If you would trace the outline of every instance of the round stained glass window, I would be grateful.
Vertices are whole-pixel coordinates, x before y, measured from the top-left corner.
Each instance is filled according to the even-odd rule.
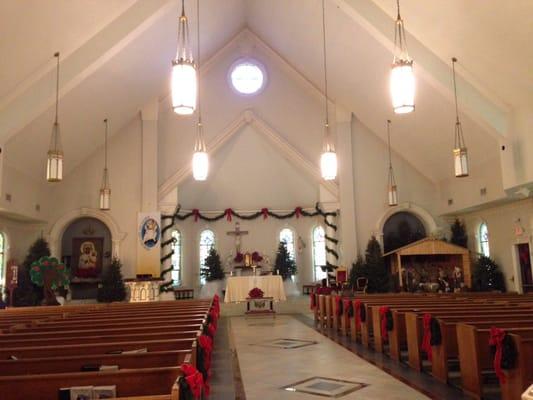
[[[253,95],[262,90],[266,82],[266,74],[263,66],[255,60],[249,59],[242,59],[234,63],[230,71],[229,77],[232,88],[242,95]]]

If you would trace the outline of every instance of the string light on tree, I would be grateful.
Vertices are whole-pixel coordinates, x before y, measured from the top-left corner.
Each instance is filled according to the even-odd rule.
[[[196,107],[197,87],[197,71],[192,54],[192,50],[190,45],[188,19],[185,14],[184,0],[182,0],[182,11],[179,18],[178,31],[178,39],[177,54],[172,63],[172,81],[171,85],[172,99],[172,103],[174,112],[181,115],[189,115],[193,113]]]
[[[48,182],[60,182],[63,177],[63,154],[60,135],[60,126],[58,121],[59,99],[59,68],[60,60],[59,62],[60,53],[56,52],[54,55],[57,61],[56,74],[56,91],[55,114],[55,120],[53,126],[50,145],[47,155],[47,163],[46,176]]]
[[[322,178],[325,180],[335,180],[337,173],[337,158],[330,132],[329,118],[328,99],[327,65],[326,40],[325,13],[325,2],[322,0],[322,11],[323,55],[324,72],[325,94],[325,125],[324,144],[320,162],[321,172]]]
[[[415,79],[413,71],[413,61],[408,55],[405,31],[403,21],[400,15],[400,9],[399,0],[397,0],[397,18],[395,24],[394,56],[392,66],[390,78],[390,90],[394,112],[398,114],[404,114],[414,111],[415,105]]]
[[[462,126],[460,121],[458,112],[457,91],[456,85],[455,64],[458,58],[452,57],[452,67],[453,79],[454,93],[456,117],[454,137],[454,147],[453,151],[454,163],[454,171],[456,177],[466,177],[469,175],[468,164],[468,153],[463,134]]]
[[[209,159],[203,133],[203,128],[201,112],[201,106],[200,95],[198,92],[198,113],[197,134],[192,161],[193,178],[197,181],[203,181],[207,179],[209,168]],[[197,53],[198,67],[200,62],[200,9],[199,0],[197,0],[197,36],[198,44],[197,48],[198,54]],[[198,78],[198,85],[200,83]]]

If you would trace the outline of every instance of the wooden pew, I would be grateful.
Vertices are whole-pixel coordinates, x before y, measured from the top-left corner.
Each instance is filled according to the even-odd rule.
[[[533,337],[525,337],[521,335],[512,333],[510,336],[516,348],[518,355],[515,368],[505,371],[506,378],[506,382],[500,384],[502,396],[502,400],[506,400],[519,399],[521,395],[533,381],[533,368],[532,364],[533,356]]]
[[[459,360],[461,367],[461,373],[462,389],[467,393],[476,399],[481,399],[483,395],[483,387],[482,372],[485,370],[492,370],[493,362],[489,344],[489,339],[490,329],[480,329],[475,326],[461,323],[456,326],[457,332],[457,339],[459,351]],[[533,328],[506,328],[505,331],[509,334],[514,334],[528,340],[533,339]],[[531,360],[529,359],[525,366],[522,361],[521,367],[531,368]],[[506,388],[511,392],[514,390]],[[523,372],[528,375],[527,371]]]

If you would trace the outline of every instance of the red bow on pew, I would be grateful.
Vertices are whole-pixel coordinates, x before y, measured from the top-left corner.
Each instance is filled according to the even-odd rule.
[[[494,369],[497,376],[501,384],[506,382],[505,375],[502,370],[501,366],[502,356],[502,344],[506,334],[504,330],[493,326],[490,330],[489,345],[491,346],[495,346],[496,350],[493,363]]]
[[[423,317],[423,340],[421,345],[421,349],[426,353],[429,361],[433,360],[432,359],[431,333],[431,323],[432,317],[430,313],[425,313]]]
[[[343,309],[346,322],[347,321],[349,321],[350,315],[349,311],[350,309],[350,301],[352,301],[348,299],[344,299],[343,302]]]
[[[339,296],[335,296],[335,305],[336,307],[335,314],[337,317],[341,315],[341,296],[337,295]]]
[[[316,308],[316,300],[315,295],[314,293],[310,293],[310,309],[313,310]]]
[[[201,397],[202,389],[204,385],[203,378],[202,374],[196,369],[193,365],[185,363],[181,365],[181,369],[184,375],[186,381],[190,389],[194,399],[200,399]]]
[[[379,308],[379,313],[381,317],[381,331],[382,337],[384,341],[388,340],[387,319],[387,314],[390,310],[388,306],[383,306]]]
[[[216,329],[217,329],[211,322],[208,326],[208,334],[212,337],[214,337],[216,333]]]
[[[361,304],[362,306],[361,300],[356,300],[355,303],[355,314],[356,328],[359,329],[360,329],[361,323]]]
[[[207,374],[207,377],[204,382],[205,394],[207,396],[209,396],[210,388],[208,380],[210,376],[211,360],[213,348],[213,339],[207,335],[201,335],[198,340],[199,345],[203,351],[203,361],[205,370]]]

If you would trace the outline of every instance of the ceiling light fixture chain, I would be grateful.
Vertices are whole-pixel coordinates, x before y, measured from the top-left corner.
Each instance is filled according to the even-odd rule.
[[[109,181],[108,160],[108,120],[106,117],[103,121],[105,125],[104,138],[104,168],[102,178],[102,182],[99,195],[99,201],[100,203],[99,208],[102,210],[109,210],[110,206],[111,190]]]
[[[323,46],[323,56],[324,78],[324,89],[325,109],[324,144],[320,162],[321,166],[321,173],[324,180],[335,180],[337,173],[337,156],[335,152],[335,148],[330,134],[329,113],[328,81],[327,66],[326,26],[325,8],[325,0],[322,0],[322,24]]]
[[[469,175],[468,160],[468,150],[465,143],[462,125],[459,118],[459,114],[457,92],[455,65],[457,58],[453,56],[452,61],[452,70],[454,93],[455,108],[456,116],[454,134],[454,147],[453,151],[454,163],[454,171],[456,177],[466,177]]]
[[[454,92],[455,110],[456,114],[455,133],[455,148],[465,147],[465,143],[461,123],[459,117],[458,104],[457,91],[456,80],[455,63],[457,62],[457,58],[453,57],[452,60],[453,82]]]
[[[389,206],[394,206],[398,205],[398,193],[392,163],[392,153],[391,148],[390,129],[391,121],[389,118],[387,121],[388,151],[389,161],[388,193],[388,202]]]
[[[52,131],[50,142],[50,146],[47,155],[46,177],[48,182],[61,182],[63,175],[63,153],[61,145],[59,117],[59,104],[60,60],[60,52],[55,52],[54,56],[56,59],[56,76],[55,116]]]

